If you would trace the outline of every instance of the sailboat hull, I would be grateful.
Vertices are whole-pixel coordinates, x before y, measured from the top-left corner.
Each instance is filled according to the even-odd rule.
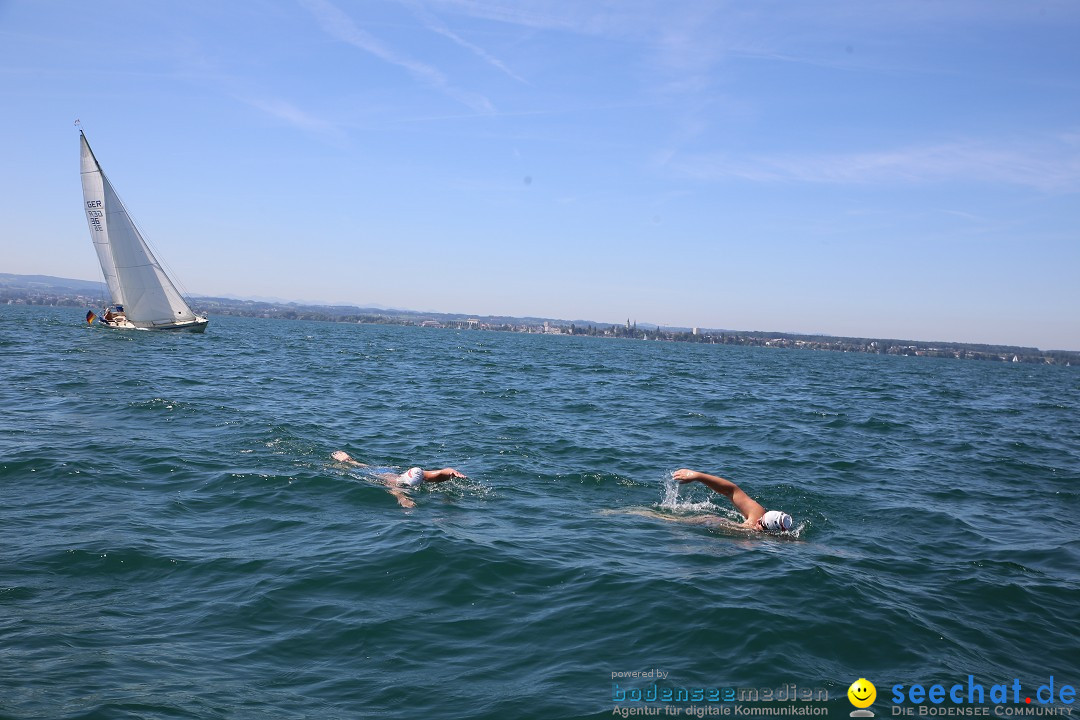
[[[137,326],[127,321],[116,322],[100,321],[101,326],[114,329],[183,332],[204,333],[208,324],[208,318],[197,318],[193,321],[180,323],[164,324],[148,326]]]
[[[148,330],[158,330],[182,332],[204,333],[208,324],[208,319],[198,319],[187,323],[183,323],[166,326],[158,326],[147,328],[141,328]]]

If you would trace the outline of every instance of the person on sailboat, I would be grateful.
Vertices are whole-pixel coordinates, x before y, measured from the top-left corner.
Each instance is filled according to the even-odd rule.
[[[356,460],[343,451],[338,450],[330,455],[334,460],[368,470],[381,482],[385,485],[401,506],[407,508],[415,507],[415,502],[405,493],[409,489],[414,488],[426,482],[436,483],[458,478],[467,478],[464,474],[453,468],[448,467],[438,470],[424,470],[418,467],[412,467],[402,473],[396,473],[394,468],[384,467],[374,467]]]
[[[671,476],[681,484],[697,481],[728,498],[745,518],[741,526],[751,530],[772,533],[780,533],[791,529],[793,522],[791,516],[786,513],[775,510],[768,511],[734,483],[724,478],[684,468],[675,471]]]
[[[127,323],[127,318],[122,305],[107,306],[101,319],[103,324],[110,326],[120,326]]]

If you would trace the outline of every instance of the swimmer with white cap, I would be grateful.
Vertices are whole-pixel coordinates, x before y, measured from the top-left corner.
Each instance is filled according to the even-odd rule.
[[[415,488],[426,482],[436,483],[458,478],[466,478],[464,474],[452,468],[444,468],[440,470],[424,470],[418,467],[413,467],[400,474],[387,467],[374,467],[355,460],[345,452],[339,450],[331,454],[332,458],[337,461],[368,469],[387,487],[390,493],[394,495],[400,505],[407,508],[415,507],[415,502],[406,494],[405,490]]]
[[[746,519],[741,526],[757,531],[777,534],[790,530],[793,524],[791,516],[784,512],[773,510],[769,511],[750,497],[734,483],[723,478],[688,469],[679,469],[673,473],[673,478],[682,484],[698,481],[715,491],[726,496]]]

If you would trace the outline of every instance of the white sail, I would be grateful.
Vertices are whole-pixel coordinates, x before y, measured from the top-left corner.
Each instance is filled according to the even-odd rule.
[[[170,280],[147,245],[96,159],[84,135],[80,134],[81,142],[81,168],[84,203],[91,236],[114,304],[123,306],[128,321],[138,329],[173,328],[194,323],[205,325],[206,320],[196,316]]]
[[[84,136],[80,134],[81,140],[81,174],[85,209],[92,239],[110,293],[112,304],[123,305],[124,301],[113,260],[106,228],[104,193],[104,178]]]

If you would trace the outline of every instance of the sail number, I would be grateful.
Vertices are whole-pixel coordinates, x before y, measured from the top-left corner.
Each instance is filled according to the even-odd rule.
[[[102,200],[94,200],[92,201],[86,201],[88,221],[92,229],[99,232],[104,230],[101,219],[103,213],[100,209],[103,205]]]

